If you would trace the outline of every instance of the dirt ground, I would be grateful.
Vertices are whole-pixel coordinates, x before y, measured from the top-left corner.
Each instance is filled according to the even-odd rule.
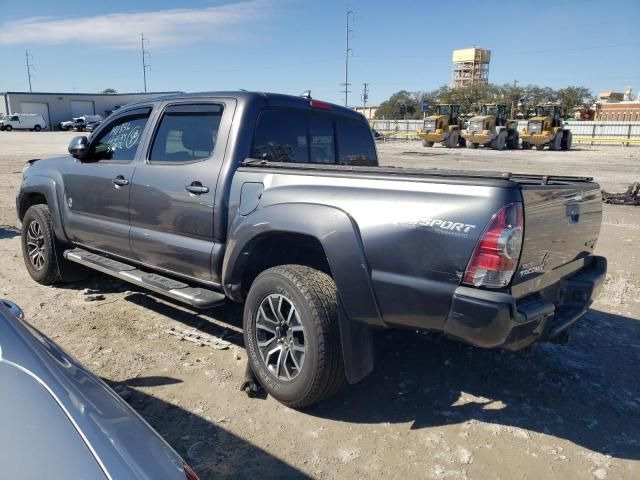
[[[126,390],[129,403],[192,465],[202,478],[308,478],[541,479],[640,479],[640,207],[604,206],[604,223],[596,252],[609,258],[609,272],[604,291],[586,317],[573,328],[568,346],[538,345],[527,355],[477,349],[410,331],[377,332],[375,373],[327,402],[304,412],[292,410],[269,398],[251,400],[239,391],[246,360],[240,333],[241,306],[231,304],[202,314],[95,273],[85,282],[50,288],[35,284],[24,269],[14,202],[26,159],[65,153],[69,133],[0,133],[0,295],[19,303],[31,322],[112,385]],[[578,145],[573,152],[451,150],[421,147],[418,142],[399,141],[378,146],[382,163],[390,165],[595,176],[606,190],[622,191],[631,181],[640,181],[640,148]],[[228,350],[200,347],[165,333],[170,327],[197,329],[232,341]],[[84,288],[95,288],[104,294],[104,301],[85,302]]]

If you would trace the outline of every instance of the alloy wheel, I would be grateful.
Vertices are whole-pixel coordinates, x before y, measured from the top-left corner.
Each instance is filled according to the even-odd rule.
[[[26,241],[28,257],[31,264],[36,270],[41,270],[45,264],[45,249],[44,245],[45,241],[41,225],[34,219],[29,225],[27,229],[27,237]]]
[[[285,381],[290,381],[296,378],[301,372],[305,359],[307,348],[305,336],[305,330],[301,322],[300,315],[291,301],[285,296],[281,294],[270,294],[261,301],[256,318],[256,336],[257,344],[262,360],[270,373],[280,380]]]

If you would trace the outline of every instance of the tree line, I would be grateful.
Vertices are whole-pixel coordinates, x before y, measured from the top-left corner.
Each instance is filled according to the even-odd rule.
[[[480,104],[502,103],[508,105],[509,109],[514,108],[514,117],[526,117],[531,114],[537,104],[552,102],[559,104],[566,117],[572,116],[576,110],[588,110],[596,100],[590,89],[582,86],[570,86],[560,89],[555,89],[533,85],[520,86],[507,84],[503,85],[488,84],[454,89],[448,86],[443,86],[433,91],[427,92],[411,92],[404,90],[395,93],[388,99],[380,104],[375,114],[376,119],[422,119],[421,102],[426,101],[428,105],[427,115],[432,114],[437,104],[458,104],[462,115],[472,115],[478,113]]]

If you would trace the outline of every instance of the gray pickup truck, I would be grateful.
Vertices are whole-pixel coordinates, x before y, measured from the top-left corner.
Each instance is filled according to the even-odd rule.
[[[600,229],[602,212],[599,186],[588,178],[379,167],[372,133],[364,117],[353,111],[309,98],[244,92],[169,95],[125,106],[102,124],[90,137],[75,137],[69,145],[69,156],[29,161],[16,202],[26,267],[34,280],[47,285],[73,278],[78,263],[199,308],[215,307],[227,299],[245,303],[243,325],[250,366],[263,387],[280,402],[295,407],[308,406],[365,377],[373,368],[372,329],[400,327],[438,332],[479,347],[519,350],[535,342],[556,338],[584,314],[605,279],[606,259],[593,255]]]

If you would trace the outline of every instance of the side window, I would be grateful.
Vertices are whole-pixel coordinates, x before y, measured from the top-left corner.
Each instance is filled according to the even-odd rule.
[[[204,104],[202,105],[177,105],[169,106],[164,112],[154,139],[149,158],[150,162],[166,163],[175,162],[192,162],[210,157],[214,150],[222,116],[223,109],[221,105]]]
[[[330,116],[309,115],[309,141],[310,163],[335,164],[335,143],[333,122]]]
[[[378,162],[375,147],[370,129],[366,124],[346,119],[341,118],[336,120],[338,140],[338,145],[339,163],[347,165],[373,166],[377,166]]]
[[[99,137],[93,142],[91,155],[97,160],[112,161],[133,161],[143,132],[149,117],[150,109],[143,110],[137,110],[129,115],[125,115],[115,120],[107,126],[100,133]]]
[[[263,159],[271,161],[301,163],[308,163],[307,128],[306,116],[303,111],[283,110],[266,110],[261,112],[258,118],[251,155],[252,158]]]

